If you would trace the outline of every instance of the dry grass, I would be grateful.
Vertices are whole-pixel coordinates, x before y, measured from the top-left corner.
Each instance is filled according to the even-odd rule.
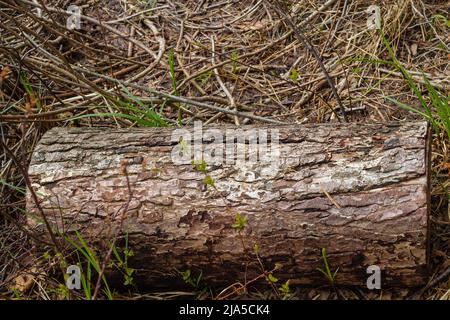
[[[275,121],[299,124],[340,121],[336,100],[317,61],[270,6],[264,1],[204,1],[140,1],[136,0],[44,1],[46,6],[39,15],[30,0],[0,1],[0,126],[1,138],[22,166],[26,167],[34,146],[45,131],[54,126],[96,126],[127,127],[168,123],[176,125],[189,125],[197,118],[207,123],[228,122],[238,125],[261,121]],[[374,63],[373,60],[390,60],[378,31],[366,29],[367,7],[377,1],[317,0],[286,1],[289,13],[320,53],[323,62],[335,84],[349,121],[362,123],[394,120],[405,121],[417,117],[386,101],[386,95],[417,107],[418,102],[400,73],[387,64]],[[448,17],[448,6],[441,1],[391,0],[382,4],[383,30],[400,61],[420,83],[423,71],[435,86],[448,95],[450,82],[448,26],[437,15]],[[0,176],[0,196],[0,293],[11,297],[10,288],[19,274],[33,269],[33,281],[24,293],[37,298],[55,297],[58,293],[48,290],[56,283],[45,275],[52,266],[36,262],[30,253],[33,248],[32,236],[23,229],[24,194],[11,186],[22,188],[26,185],[16,163],[2,150]],[[436,137],[433,144],[432,217],[431,221],[433,250],[431,258],[435,279],[450,266],[450,236],[447,209],[449,182],[449,145],[444,136]],[[375,294],[357,289],[341,289],[345,298],[406,298],[416,291],[400,290]],[[70,4],[79,4],[90,21],[84,19],[81,30],[66,30],[66,15],[61,11]],[[450,299],[448,276],[420,293],[420,297],[428,299]],[[123,86],[161,117],[158,121],[125,105],[135,102]],[[301,289],[296,293],[299,298],[336,298],[328,289]],[[175,296],[169,293],[138,296],[134,298]],[[255,292],[253,297],[266,297],[266,293]]]

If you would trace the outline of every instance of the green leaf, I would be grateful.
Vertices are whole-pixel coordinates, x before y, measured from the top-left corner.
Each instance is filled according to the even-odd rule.
[[[206,84],[213,74],[212,70],[201,74],[196,77],[197,78],[195,79],[200,81],[202,86],[204,86]]]
[[[233,50],[232,54],[231,52],[232,69],[232,73],[236,73],[236,72],[238,68],[237,63],[238,55],[236,50]]]
[[[177,87],[177,83],[175,71],[175,60],[174,51],[172,48],[169,52],[168,62],[169,66],[169,72],[172,84],[172,89],[175,95],[178,95]]]
[[[267,280],[271,283],[275,283],[279,280],[271,274],[270,273],[267,277]]]
[[[295,68],[294,67],[291,71],[290,75],[290,79],[294,82],[296,83],[298,81],[299,75],[298,70]]]
[[[279,262],[278,262],[276,263],[275,264],[275,270],[279,270],[283,268],[283,264]]]
[[[202,270],[197,278],[196,282],[196,286],[198,287],[200,282],[202,278],[203,273]]]
[[[48,251],[47,251],[43,254],[43,258],[46,260],[49,260],[51,257]]]
[[[187,271],[182,272],[182,277],[185,282],[188,282],[191,278],[191,270],[189,269],[185,270]]]
[[[232,228],[238,231],[240,231],[244,229],[247,223],[247,219],[246,217],[242,217],[240,213],[237,213],[235,217],[235,221],[233,225],[232,223]]]
[[[184,137],[181,137],[179,143],[181,149],[183,154],[188,154],[190,150],[190,146],[187,143],[183,138]]]
[[[213,188],[215,188],[215,180],[209,175],[208,175],[204,178],[203,182],[204,184]]]
[[[288,294],[290,293],[289,280],[287,280],[284,284],[283,283],[279,289],[281,293],[282,292],[284,294]]]
[[[258,255],[260,253],[260,249],[259,245],[255,243],[253,246],[253,249],[254,253]]]
[[[289,280],[287,280],[284,284],[283,283],[279,289],[279,290],[282,294],[282,300],[287,300],[291,298],[293,294],[292,295],[291,290],[289,286]]]
[[[192,163],[197,171],[204,173],[206,173],[207,172],[206,167],[207,165],[205,161],[203,160],[197,161],[193,160]]]
[[[75,120],[85,118],[106,117],[114,117],[127,119],[135,122],[144,127],[155,127],[160,126],[158,122],[157,124],[153,119],[149,120],[145,120],[133,115],[131,115],[120,113],[97,113],[93,114],[88,114],[76,116],[68,119],[69,120]]]
[[[384,96],[385,99],[408,111],[415,113],[430,121],[433,119],[428,116],[428,115],[414,108],[399,101],[393,98],[386,96]]]
[[[321,252],[324,265],[324,269],[320,268],[317,268],[317,270],[323,274],[329,281],[333,286],[334,284],[335,278],[337,274],[339,268],[332,274],[331,270],[328,263],[326,249],[324,248],[322,248]]]
[[[23,194],[26,194],[26,189],[24,188],[18,187],[8,183],[8,182],[5,181],[7,180],[0,179],[0,185],[4,185],[14,190]]]

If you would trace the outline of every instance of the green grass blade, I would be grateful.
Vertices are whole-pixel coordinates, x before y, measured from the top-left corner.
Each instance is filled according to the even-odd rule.
[[[418,110],[393,98],[386,96],[384,96],[385,99],[408,111],[415,113],[423,117],[424,118],[429,121],[433,121],[433,118],[429,116],[429,115]]]

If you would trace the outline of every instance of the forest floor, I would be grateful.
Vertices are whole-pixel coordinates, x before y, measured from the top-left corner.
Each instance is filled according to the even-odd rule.
[[[55,126],[104,126],[117,127],[189,125],[197,118],[206,124],[227,123],[238,125],[256,123],[247,115],[255,115],[269,121],[301,124],[344,121],[343,112],[349,122],[363,123],[412,120],[424,117],[435,124],[432,151],[432,168],[430,228],[431,232],[430,283],[424,288],[389,289],[375,292],[358,288],[338,288],[340,295],[328,287],[308,288],[293,288],[293,299],[403,299],[407,298],[450,299],[450,220],[448,208],[450,159],[448,105],[450,82],[450,45],[449,2],[436,0],[370,0],[311,0],[297,1],[229,0],[220,1],[60,0],[48,1],[0,0],[0,132],[2,142],[0,152],[0,298],[67,298],[61,274],[57,275],[58,257],[38,256],[33,235],[26,228],[25,196],[26,179],[24,175],[35,145],[46,131]],[[117,293],[115,297],[131,299],[192,297],[213,298],[215,293],[205,292],[199,295],[187,286],[184,292],[139,292]],[[318,52],[340,98],[338,102],[317,59],[291,28],[287,20],[278,14],[274,4],[286,12]],[[66,10],[70,5],[78,6],[83,14],[80,27],[68,31]],[[249,289],[245,296],[252,298],[274,298],[270,286]],[[380,7],[381,30],[369,28],[367,22],[375,14],[367,10],[372,4]],[[191,103],[178,102],[161,94],[190,98]],[[221,108],[219,112],[195,104],[195,101]],[[151,106],[150,112],[141,112],[139,106]],[[447,108],[447,118],[440,108]],[[35,6],[44,3],[44,8]]]

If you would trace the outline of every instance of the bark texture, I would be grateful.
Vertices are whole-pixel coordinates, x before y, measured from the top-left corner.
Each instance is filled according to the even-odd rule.
[[[55,128],[46,133],[35,149],[29,169],[32,185],[41,200],[40,204],[54,227],[62,231],[80,230],[84,237],[98,240],[106,237],[119,228],[129,234],[130,247],[134,252],[129,265],[136,268],[138,284],[164,287],[179,282],[182,277],[176,272],[190,269],[194,275],[203,272],[203,280],[210,284],[249,280],[261,273],[252,246],[258,244],[262,261],[266,270],[272,269],[277,262],[283,266],[273,274],[278,278],[291,280],[290,284],[317,284],[326,282],[325,277],[315,269],[323,266],[320,248],[326,248],[328,261],[333,271],[339,267],[336,279],[337,284],[366,285],[366,268],[371,265],[380,266],[382,274],[382,285],[420,285],[426,280],[427,250],[429,135],[427,124],[422,122],[414,123],[306,125],[251,127],[261,129],[279,129],[279,171],[268,163],[247,164],[207,163],[207,174],[195,169],[192,164],[176,165],[171,158],[172,149],[179,144],[171,139],[172,128],[141,129]],[[237,212],[248,219],[247,226],[239,233],[232,227]],[[202,145],[207,149],[225,142],[205,137]],[[26,208],[35,215],[39,215],[29,195]],[[214,179],[215,188],[205,186],[205,175]],[[237,142],[235,148],[242,147],[252,154],[251,146]],[[40,228],[38,220],[30,219],[30,227]]]

